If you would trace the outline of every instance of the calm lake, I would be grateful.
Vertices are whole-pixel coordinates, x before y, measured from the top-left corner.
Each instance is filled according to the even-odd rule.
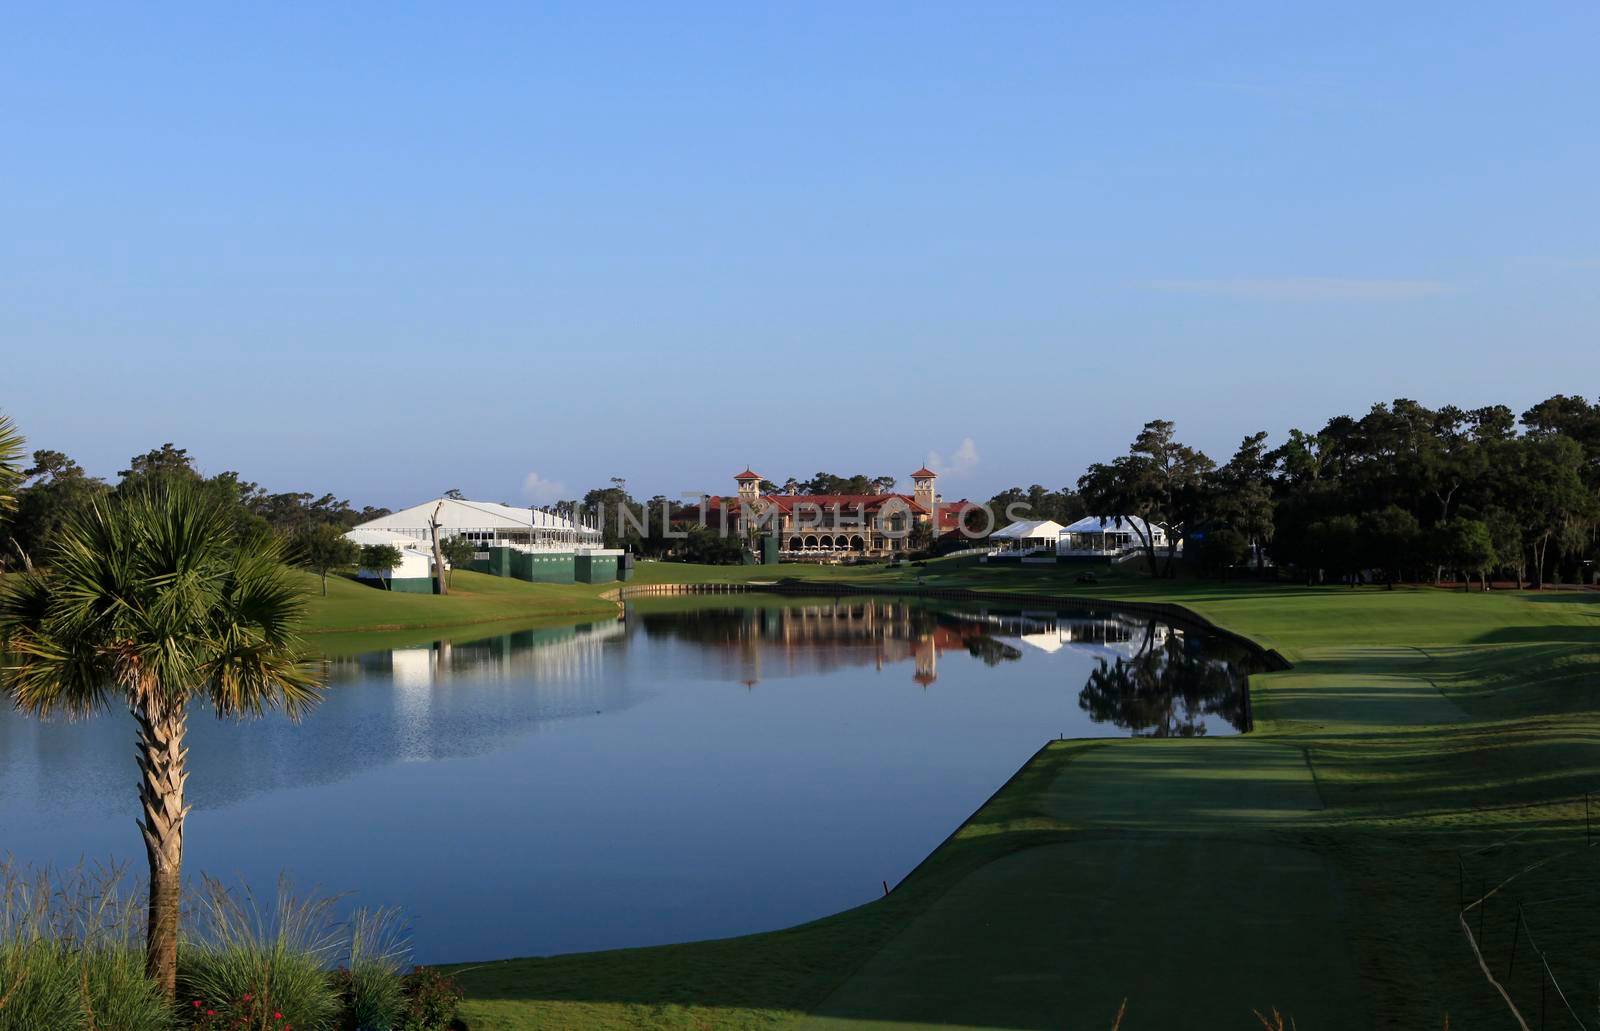
[[[1249,657],[1234,643],[1140,616],[943,607],[915,602],[748,597],[709,605],[670,598],[631,604],[622,619],[330,659],[330,689],[322,705],[297,727],[278,716],[245,725],[193,717],[185,867],[269,889],[283,871],[301,888],[350,893],[354,904],[403,906],[414,930],[419,961],[464,960],[653,944],[776,929],[878,898],[923,859],[1046,741],[1059,736],[1234,734],[1243,726]],[[79,724],[41,723],[4,709],[0,714],[0,852],[36,865],[119,858],[142,876],[131,718],[116,712]]]

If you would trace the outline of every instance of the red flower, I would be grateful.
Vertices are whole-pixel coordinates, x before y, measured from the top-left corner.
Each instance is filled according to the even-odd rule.
[[[192,1004],[194,1008],[198,1008],[202,1005],[200,1000],[195,1000]]]
[[[274,1012],[274,1019],[282,1021],[283,1017],[281,1012]]]
[[[208,1009],[206,1012],[206,1016],[215,1016],[215,1010]]]

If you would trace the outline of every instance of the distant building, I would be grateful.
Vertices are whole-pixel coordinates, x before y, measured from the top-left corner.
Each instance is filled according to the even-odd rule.
[[[785,558],[874,557],[890,556],[910,550],[913,531],[923,527],[931,538],[960,529],[962,514],[973,505],[968,501],[943,502],[936,489],[937,474],[924,467],[912,473],[913,492],[848,495],[761,493],[762,476],[748,468],[734,477],[738,491],[732,499],[708,498],[708,517],[738,534],[749,530],[778,537],[780,551]],[[745,513],[749,513],[754,525],[745,526]]]

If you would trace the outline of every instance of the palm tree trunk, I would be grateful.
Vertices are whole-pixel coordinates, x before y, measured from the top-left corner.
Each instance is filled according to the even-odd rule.
[[[186,730],[186,713],[181,705],[169,707],[154,699],[133,710],[139,727],[138,762],[141,774],[139,793],[143,816],[138,822],[146,845],[149,868],[149,885],[146,975],[155,982],[169,1000],[175,999],[183,827],[188,808],[184,803],[187,751],[183,743]]]
[[[442,501],[436,508],[429,521],[431,536],[435,592],[440,595],[448,595],[449,585],[446,577],[444,559],[439,534],[440,525],[437,520],[439,511],[442,506]]]

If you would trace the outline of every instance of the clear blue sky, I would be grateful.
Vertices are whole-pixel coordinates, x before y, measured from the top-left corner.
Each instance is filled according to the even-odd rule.
[[[167,439],[192,449],[208,472],[234,468],[274,489],[304,488],[395,506],[447,488],[517,503],[530,473],[573,494],[621,474],[637,494],[727,488],[745,462],[772,477],[826,471],[903,474],[936,453],[953,468],[945,494],[983,496],[1012,483],[1070,484],[1088,462],[1119,453],[1146,418],[1175,418],[1182,435],[1222,458],[1246,432],[1308,426],[1388,397],[1522,406],[1555,392],[1600,393],[1600,135],[1594,129],[1600,8],[1592,4],[845,5],[357,5],[33,6],[8,13],[0,72],[0,399],[38,446],[65,450],[102,475]]]

